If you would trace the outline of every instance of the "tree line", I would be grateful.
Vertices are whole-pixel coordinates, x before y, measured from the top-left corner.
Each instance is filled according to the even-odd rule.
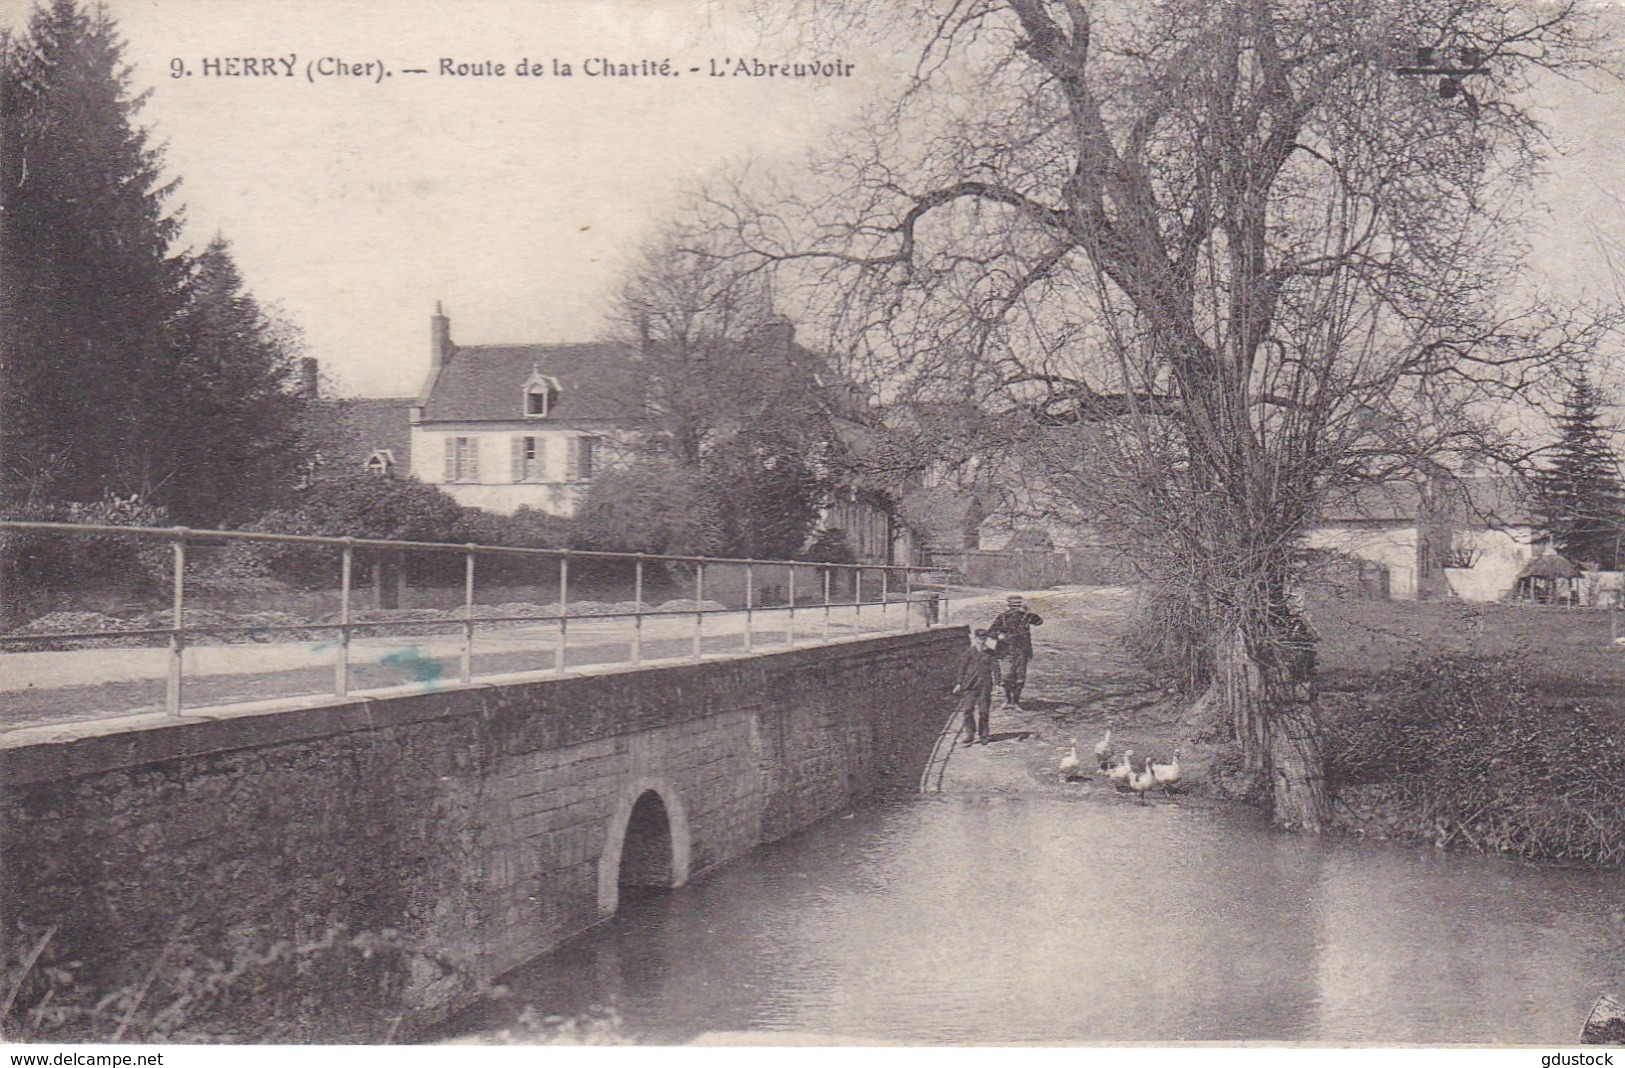
[[[303,465],[306,400],[297,377],[298,333],[261,306],[246,289],[225,236],[216,236],[200,252],[178,247],[181,213],[175,201],[179,182],[165,175],[161,152],[136,120],[146,95],[132,90],[123,44],[107,11],[54,0],[35,10],[25,30],[0,41],[0,114],[5,128],[0,173],[4,227],[0,234],[0,491],[9,512],[51,516],[69,505],[136,496],[177,521],[200,526],[244,522],[293,485]]]

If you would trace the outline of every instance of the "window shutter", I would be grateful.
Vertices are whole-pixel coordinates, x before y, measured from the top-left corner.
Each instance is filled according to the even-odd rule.
[[[567,481],[578,481],[580,477],[580,450],[583,444],[583,439],[575,438],[567,440]]]
[[[480,438],[476,436],[472,436],[466,439],[468,455],[468,462],[467,481],[478,482],[480,478],[479,466]]]
[[[526,476],[525,465],[525,438],[521,436],[514,436],[511,442],[512,482],[517,483],[524,481]]]
[[[457,480],[457,439],[448,435],[443,440],[445,448],[444,459],[444,483],[451,483]]]

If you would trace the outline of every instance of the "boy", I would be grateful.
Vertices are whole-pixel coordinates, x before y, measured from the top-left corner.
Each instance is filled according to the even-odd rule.
[[[995,656],[998,641],[990,638],[987,629],[978,629],[971,635],[970,644],[961,662],[953,694],[959,695],[959,709],[963,716],[964,745],[971,745],[978,741],[986,745],[989,739],[989,720],[992,694],[997,668]]]

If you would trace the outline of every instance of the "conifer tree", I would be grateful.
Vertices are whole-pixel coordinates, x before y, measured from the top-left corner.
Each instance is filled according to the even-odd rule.
[[[4,362],[0,485],[11,502],[88,501],[110,491],[142,491],[153,483],[148,457],[154,429],[150,416],[161,407],[172,349],[170,328],[181,301],[183,262],[170,252],[179,221],[165,206],[175,187],[161,176],[162,156],[134,121],[144,97],[132,94],[121,40],[104,10],[82,10],[74,0],[55,0],[35,10],[25,34],[7,42],[0,67],[4,144],[0,146],[0,195],[5,221],[0,240],[0,357]]]
[[[226,240],[218,235],[195,260],[174,332],[176,347],[165,392],[171,401],[155,412],[148,467],[159,477],[160,495],[174,515],[193,525],[210,526],[250,520],[292,486],[306,469],[299,452],[307,444],[301,431],[306,398],[298,387],[295,341],[278,330],[245,287]]]
[[[299,432],[304,397],[294,368],[298,336],[271,321],[247,291],[223,237],[194,257],[174,249],[181,217],[167,206],[178,182],[164,178],[162,155],[135,121],[146,95],[133,93],[122,41],[104,9],[83,7],[75,0],[51,0],[35,10],[26,33],[6,43],[0,58],[0,102],[4,118],[0,171],[4,216],[0,252],[0,501],[37,509],[128,494],[167,507],[173,520],[200,527],[246,520],[279,503],[280,491],[308,468],[300,453],[313,447]]]
[[[1562,414],[1557,418],[1561,437],[1552,448],[1552,464],[1536,474],[1534,502],[1536,515],[1557,551],[1574,562],[1595,564],[1611,570],[1617,567],[1621,553],[1621,537],[1625,530],[1625,489],[1620,476],[1619,460],[1600,421],[1601,397],[1583,367],[1566,397]]]

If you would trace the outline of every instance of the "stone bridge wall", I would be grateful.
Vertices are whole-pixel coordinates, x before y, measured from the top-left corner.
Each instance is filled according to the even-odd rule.
[[[41,997],[50,965],[80,964],[56,1001],[154,981],[138,1019],[144,1020],[216,965],[250,965],[224,989],[194,999],[185,1025],[241,1039],[378,1041],[380,1021],[411,1030],[478,996],[482,985],[613,913],[622,884],[676,884],[837,811],[874,789],[888,771],[916,775],[948,708],[945,698],[964,635],[954,628],[692,663],[310,704],[302,708],[103,727],[64,741],[0,741],[0,924],[11,971],[55,928],[19,1002]]]

